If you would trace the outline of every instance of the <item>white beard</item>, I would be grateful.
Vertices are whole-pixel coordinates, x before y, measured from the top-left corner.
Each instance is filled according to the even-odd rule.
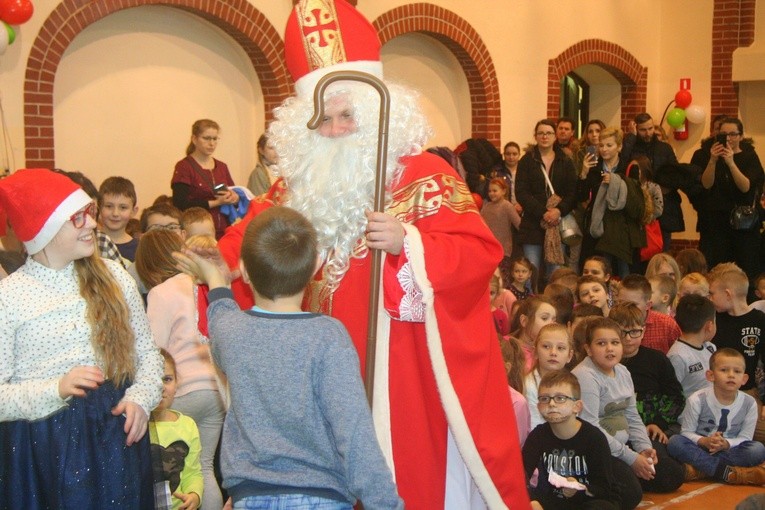
[[[367,253],[364,234],[367,222],[365,212],[373,207],[375,175],[375,168],[369,165],[370,151],[363,148],[355,136],[333,139],[316,136],[312,143],[314,150],[295,166],[291,172],[281,169],[289,190],[285,205],[302,213],[315,226],[320,254],[325,264],[324,270],[328,285],[335,289],[348,269],[351,257],[363,258]],[[371,158],[375,156],[373,147]]]
[[[311,221],[316,228],[319,249],[325,265],[324,271],[325,281],[331,291],[336,290],[349,266],[351,258],[364,258],[367,253],[364,235],[367,223],[365,212],[373,208],[377,155],[379,96],[375,90],[365,85],[337,81],[337,93],[349,94],[358,130],[342,138],[325,138],[305,127],[313,111],[312,98],[291,97],[275,110],[275,120],[269,128],[269,141],[273,143],[279,156],[278,174],[284,178],[289,193],[285,205],[299,211]],[[417,94],[394,84],[387,84],[391,97],[391,103],[386,175],[387,204],[392,185],[398,180],[403,170],[399,161],[401,157],[419,153],[430,134],[430,129],[419,107]]]

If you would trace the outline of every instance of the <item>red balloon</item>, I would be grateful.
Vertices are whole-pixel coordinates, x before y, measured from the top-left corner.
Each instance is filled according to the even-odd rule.
[[[0,19],[1,19],[10,25],[19,25],[24,23],[30,19],[33,13],[34,8],[30,0],[0,0]]]
[[[675,96],[675,102],[677,107],[684,109],[692,103],[692,96],[689,90],[685,89],[677,92]]]

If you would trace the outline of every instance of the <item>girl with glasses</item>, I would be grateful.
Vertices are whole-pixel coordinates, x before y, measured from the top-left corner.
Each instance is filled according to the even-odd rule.
[[[100,258],[96,251],[94,205],[89,196],[70,179],[45,169],[20,170],[0,182],[0,205],[30,256],[20,269],[0,283],[0,408],[0,507],[33,509],[52,508],[98,509],[103,508],[153,509],[152,477],[147,426],[149,413],[160,400],[163,363],[154,342],[134,281],[117,262]]]

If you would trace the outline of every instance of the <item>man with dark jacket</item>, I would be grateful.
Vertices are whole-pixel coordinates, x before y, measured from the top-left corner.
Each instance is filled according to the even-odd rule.
[[[650,114],[644,112],[637,115],[634,120],[637,127],[637,136],[633,134],[626,134],[622,153],[628,161],[640,154],[645,155],[651,163],[656,182],[661,182],[662,167],[668,164],[675,166],[678,162],[673,149],[669,144],[660,140],[655,132],[655,126]],[[662,185],[662,191],[664,202],[664,212],[659,218],[664,244],[664,251],[671,251],[671,233],[685,231],[683,214],[681,208],[681,198],[676,188],[668,188]]]

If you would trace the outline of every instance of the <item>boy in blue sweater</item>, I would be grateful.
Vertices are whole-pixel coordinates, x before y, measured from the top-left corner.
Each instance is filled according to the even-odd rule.
[[[315,229],[302,215],[286,207],[274,207],[258,215],[248,226],[242,244],[240,270],[255,294],[257,306],[242,312],[234,300],[223,275],[216,265],[192,252],[178,257],[181,268],[210,285],[208,319],[213,358],[228,376],[231,393],[231,406],[226,417],[222,436],[221,459],[223,485],[233,497],[234,509],[254,507],[303,508],[351,509],[358,499],[369,509],[403,509],[403,504],[376,439],[372,418],[361,383],[358,355],[343,324],[330,317],[301,311],[304,290],[319,266]]]
[[[685,408],[680,418],[682,433],[671,437],[668,446],[669,453],[679,461],[686,463],[686,481],[704,477],[709,477],[732,484],[765,485],[765,445],[752,439],[758,414],[755,399],[739,389],[747,379],[744,355],[731,348],[723,348],[716,351],[709,360],[709,369],[706,373],[711,385],[695,392],[687,400]]]

